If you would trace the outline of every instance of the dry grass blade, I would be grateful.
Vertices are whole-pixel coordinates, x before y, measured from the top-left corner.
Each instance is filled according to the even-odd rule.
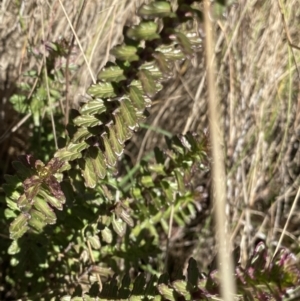
[[[291,208],[287,219],[283,230],[281,234],[280,238],[278,242],[272,258],[272,260],[273,260],[277,253],[280,247],[281,247],[282,241],[284,237],[287,233],[287,228],[291,219],[292,216],[295,211],[298,199],[299,199],[300,193],[300,185],[299,187],[296,196],[294,200]]]
[[[218,247],[218,257],[220,274],[221,288],[221,294],[225,301],[231,301],[236,291],[235,285],[233,263],[231,256],[231,250],[228,229],[228,216],[226,216],[226,185],[223,153],[221,145],[222,139],[220,133],[220,116],[217,108],[218,104],[216,89],[215,70],[213,61],[214,53],[214,44],[212,32],[212,26],[210,12],[210,6],[209,1],[204,1],[205,27],[206,39],[206,43],[205,47],[206,53],[207,77],[209,102],[209,123],[212,152],[212,169],[213,191],[213,195],[215,215]]]
[[[71,21],[69,17],[61,0],[59,0],[59,2],[61,6],[70,27],[75,38],[77,42],[84,59],[86,65],[89,71],[91,77],[94,84],[96,83],[96,79],[94,75],[91,67],[88,61],[82,46],[75,29],[73,26]]]

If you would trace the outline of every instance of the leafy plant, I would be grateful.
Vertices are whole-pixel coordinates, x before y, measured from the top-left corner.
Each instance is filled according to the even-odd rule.
[[[82,297],[63,296],[62,300],[93,300],[99,297],[103,300],[168,300],[172,301],[187,300],[214,300],[219,299],[220,284],[217,270],[213,270],[207,275],[199,272],[196,261],[190,258],[186,276],[182,275],[173,281],[170,281],[168,275],[164,274],[159,277],[152,276],[147,282],[144,275],[140,274],[132,283],[126,275],[121,282],[114,278],[105,284],[100,294],[94,294],[95,288],[91,288],[90,292]],[[261,301],[270,300],[297,300],[299,297],[299,291],[296,285],[299,281],[300,270],[295,255],[284,249],[279,252],[273,261],[264,243],[260,242],[256,247],[245,268],[237,263],[235,273],[238,289],[237,295],[233,297],[233,300],[257,300]]]

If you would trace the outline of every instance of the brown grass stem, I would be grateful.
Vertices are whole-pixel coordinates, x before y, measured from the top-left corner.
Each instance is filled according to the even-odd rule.
[[[221,296],[226,301],[231,301],[236,291],[233,276],[234,272],[231,254],[230,242],[228,234],[226,230],[228,224],[225,209],[226,211],[226,183],[223,153],[221,145],[222,139],[220,129],[220,115],[218,111],[218,105],[216,89],[215,69],[213,61],[214,53],[214,47],[213,28],[210,13],[210,1],[206,0],[204,4],[206,43],[205,51],[206,53],[207,79],[208,89],[208,102],[210,135],[212,150],[212,166],[213,188],[214,209],[216,225],[216,231],[218,250],[218,257],[221,286]]]

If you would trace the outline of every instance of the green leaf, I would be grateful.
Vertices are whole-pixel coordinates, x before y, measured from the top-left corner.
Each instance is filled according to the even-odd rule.
[[[103,154],[98,147],[90,147],[88,152],[89,152],[90,159],[91,158],[95,173],[96,174],[98,178],[103,179],[105,178],[107,171],[105,160],[105,158]]]
[[[158,288],[158,290],[163,297],[168,300],[172,301],[176,301],[174,294],[174,293],[173,289],[169,288],[166,284],[162,283],[163,284],[159,284],[157,288]]]
[[[138,127],[137,118],[136,112],[135,112],[134,108],[129,99],[124,97],[124,98],[121,99],[120,104],[121,102],[120,111],[122,117],[129,129],[134,130]]]
[[[89,242],[90,242],[92,247],[97,250],[101,248],[101,245],[99,237],[96,235],[88,237]]]
[[[194,52],[192,48],[192,46],[189,40],[186,36],[186,35],[181,32],[177,32],[175,35],[178,42],[182,49],[185,54],[189,56],[193,56]]]
[[[100,136],[102,137],[105,149],[105,155],[107,164],[111,166],[111,167],[115,166],[115,165],[117,161],[117,156],[113,150],[109,140],[107,136],[107,133],[105,133]]]
[[[154,97],[157,92],[156,87],[152,74],[147,70],[141,69],[138,73],[139,78],[141,82],[143,90],[147,96],[151,98]]]
[[[9,231],[10,233],[10,238],[14,240],[18,239],[19,238],[29,229],[28,226],[28,220],[30,219],[30,215],[27,213],[21,213],[10,225]]]
[[[82,157],[81,151],[87,148],[88,148],[89,145],[84,141],[83,142],[77,143],[69,143],[67,147],[65,148],[59,149],[54,155],[54,157],[58,158],[64,161],[72,161],[74,160]]]
[[[56,220],[56,216],[52,209],[44,199],[37,197],[36,197],[34,201],[34,207],[44,215],[44,219],[47,224],[55,224]]]
[[[7,197],[7,205],[13,210],[18,210],[17,204],[16,203],[20,197],[21,195],[22,194],[18,191],[14,189],[16,189],[15,186],[10,185],[6,184],[3,184],[3,189]]]
[[[142,185],[142,186],[147,188],[154,187],[154,182],[153,184],[152,176],[150,175],[143,175],[140,180],[140,181]]]
[[[56,157],[64,161],[72,161],[76,159],[81,158],[82,156],[81,152],[74,152],[70,151],[65,148],[61,148],[63,149],[59,149],[54,155]]]
[[[111,230],[107,227],[106,227],[102,230],[101,231],[101,236],[102,238],[106,243],[111,244],[113,237]]]
[[[79,153],[85,149],[88,148],[89,145],[86,142],[82,142],[77,144],[69,143],[68,147],[67,145],[67,150],[72,151],[70,152],[75,152]]]
[[[90,188],[94,188],[96,186],[97,182],[97,176],[94,169],[93,160],[89,157],[88,153],[87,153],[83,160],[82,158],[80,161],[80,165],[82,172],[82,176],[83,176],[85,181],[85,185]]]
[[[138,111],[143,112],[147,104],[148,103],[146,103],[141,91],[136,87],[134,86],[130,86],[129,91],[129,97],[134,106]]]
[[[107,82],[100,82],[98,83],[90,86],[90,87],[87,91],[88,94],[93,97],[105,98],[109,98],[117,96],[116,95],[113,85],[111,83]]]
[[[157,48],[156,47],[156,51],[163,53],[167,60],[176,61],[184,60],[185,59],[185,55],[181,49],[175,46],[175,44],[171,44],[173,45],[162,45]]]
[[[79,127],[94,127],[94,126],[102,124],[102,123],[99,119],[92,115],[83,115],[76,117],[73,122],[75,122],[73,123]]]
[[[187,289],[187,285],[186,281],[182,280],[177,280],[173,282],[172,281],[172,286],[178,294],[184,296],[185,300],[191,300],[191,295]]]
[[[156,59],[156,64],[157,62],[158,67],[163,74],[163,76],[167,78],[171,78],[173,74],[171,67],[171,65],[167,59],[167,58],[164,54],[164,53],[157,51],[156,51],[152,54],[155,59]]]
[[[163,1],[157,1],[155,2],[151,2],[150,4],[146,5],[147,4],[142,5],[138,11],[138,15],[139,15],[144,18],[154,18],[158,17],[160,18],[168,16],[170,16],[172,12],[171,6],[169,2]]]
[[[39,233],[42,232],[44,227],[46,226],[47,222],[45,222],[45,216],[41,212],[34,209],[31,209],[30,213],[31,217],[29,221],[29,225],[38,231]]]
[[[117,138],[116,133],[113,126],[111,125],[109,128],[109,137],[110,145],[111,145],[113,150],[118,157],[122,155],[124,147],[122,143],[121,145],[119,141]]]
[[[83,142],[83,140],[87,140],[88,138],[92,136],[92,134],[87,128],[83,127],[82,127],[77,130],[77,131],[74,135],[72,139],[72,143],[77,144],[81,142]]]
[[[120,218],[128,225],[131,227],[135,226],[134,225],[134,222],[132,218],[128,212],[122,208],[120,211],[120,212],[117,213]]]
[[[22,113],[26,113],[28,110],[28,101],[26,97],[26,96],[18,94],[14,94],[9,100],[13,105],[14,109],[18,112],[24,114]]]
[[[98,79],[101,80],[109,82],[119,82],[126,79],[125,75],[124,74],[124,70],[120,67],[116,65],[112,66],[106,67],[101,70],[98,75]]]
[[[88,115],[101,114],[107,111],[104,103],[102,99],[97,98],[97,99],[89,101],[89,102],[83,105],[80,109],[80,113],[83,115]]]
[[[179,169],[175,169],[174,171],[176,178],[179,192],[182,194],[185,192],[185,187],[184,183],[183,176],[180,171]]]
[[[112,224],[113,228],[116,233],[121,237],[124,236],[126,229],[126,227],[124,223],[120,218],[116,218],[114,214],[113,213]]]
[[[163,79],[163,75],[161,71],[156,63],[156,61],[150,61],[152,62],[147,62],[143,64],[140,66],[140,70],[148,70],[151,74],[153,79],[156,80],[161,80]]]
[[[139,56],[137,54],[137,47],[128,45],[123,45],[119,46],[116,46],[110,51],[112,55],[114,55],[118,60],[131,62],[133,61],[137,61],[139,60]]]
[[[131,138],[132,134],[131,130],[125,126],[125,123],[123,118],[119,111],[115,111],[113,114],[115,118],[115,127],[117,138],[119,142],[119,143],[123,145],[125,141]]]
[[[60,197],[60,199],[59,199],[52,195],[47,191],[43,189],[40,189],[39,191],[39,195],[40,195],[53,207],[59,210],[62,210],[63,208],[63,206],[61,206],[65,203],[65,199],[64,197]]]
[[[149,41],[160,38],[159,34],[157,34],[158,26],[159,25],[155,22],[149,21],[144,21],[137,25],[132,27],[127,30],[126,35],[127,37],[132,39],[135,40],[147,40]]]
[[[21,209],[23,210],[21,211],[26,211],[26,207],[28,209],[30,209],[30,208],[32,204],[32,202],[29,202],[29,201],[26,196],[25,194],[22,194],[19,198],[17,202],[18,203],[18,207]]]
[[[167,180],[164,180],[160,181],[160,184],[163,190],[164,195],[165,195],[167,200],[170,202],[174,201],[173,200],[173,192],[172,188],[170,184]]]
[[[14,240],[11,244],[9,248],[8,249],[8,254],[10,255],[14,255],[18,253],[19,253],[20,249],[19,245],[17,240]]]

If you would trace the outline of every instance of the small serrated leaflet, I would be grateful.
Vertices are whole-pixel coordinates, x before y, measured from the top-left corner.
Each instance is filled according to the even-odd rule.
[[[125,123],[131,130],[135,130],[138,125],[137,120],[137,116],[135,110],[133,106],[128,98],[122,98],[121,102],[120,100],[121,105],[120,108],[120,112]]]
[[[95,235],[88,237],[88,239],[93,249],[97,250],[100,249],[101,245],[100,241],[99,236]]]
[[[109,140],[113,150],[118,157],[122,155],[124,147],[125,146],[121,145],[117,138],[116,131],[115,133],[114,126],[112,125],[110,125],[109,130]]]
[[[46,223],[50,224],[54,224],[56,221],[56,216],[53,210],[48,204],[45,200],[39,197],[36,197],[34,201],[34,207],[39,211],[45,216],[44,219]]]
[[[101,80],[111,82],[119,82],[126,79],[125,75],[124,74],[124,70],[120,67],[116,65],[115,66],[111,66],[103,68],[99,73],[98,75],[98,79]]]
[[[96,186],[97,182],[97,176],[94,170],[93,162],[88,153],[87,153],[85,157],[83,157],[85,158],[80,160],[80,166],[82,170],[82,176],[83,176],[85,181],[85,185],[90,188],[94,188]]]
[[[93,97],[105,98],[109,98],[117,96],[116,95],[112,84],[108,82],[100,82],[98,83],[90,86],[90,87],[87,91],[87,93]]]
[[[143,90],[146,95],[151,98],[154,97],[157,92],[156,87],[156,85],[152,75],[150,71],[144,69],[140,69],[142,70],[139,70],[138,75],[142,85]]]
[[[163,77],[163,75],[156,62],[157,61],[152,61],[150,62],[146,62],[140,66],[140,70],[148,70],[151,74],[153,79],[156,80],[161,80]]]
[[[81,158],[82,156],[81,152],[79,152],[67,150],[67,148],[64,148],[57,150],[55,154],[54,155],[55,157],[61,159],[59,160],[68,161],[72,161],[76,159]]]
[[[103,154],[100,150],[99,148],[94,146],[95,147],[90,147],[88,152],[93,164],[94,170],[98,178],[103,179],[105,178],[107,171],[107,169],[104,155]]]
[[[166,285],[166,284],[162,283],[157,286],[158,290],[162,296],[166,299],[170,301],[174,301],[176,300],[174,294],[174,290],[170,288]]]
[[[30,217],[31,216],[27,213],[22,212],[10,225],[9,230],[10,234],[10,238],[15,240],[21,237],[28,229],[28,221]]]
[[[142,5],[138,11],[138,15],[146,19],[155,18],[159,17],[160,18],[167,17],[165,16],[170,16],[172,12],[170,3],[166,1],[156,1],[154,2],[149,3],[151,4],[146,4]]]
[[[113,238],[111,230],[107,227],[106,227],[102,230],[101,231],[101,236],[104,241],[109,244],[111,243]]]
[[[126,227],[123,221],[119,218],[115,217],[115,216],[113,213],[112,224],[113,228],[116,233],[121,237],[124,236],[126,229]]]
[[[116,46],[110,51],[112,55],[114,55],[118,60],[131,62],[133,61],[137,61],[139,60],[139,56],[137,54],[137,47],[125,44],[125,45]]]
[[[88,129],[84,127],[80,127],[74,135],[72,139],[72,143],[79,143],[83,141],[88,139],[88,138],[92,136],[92,134]]]
[[[29,225],[39,232],[42,232],[43,228],[45,227],[47,223],[45,221],[45,217],[41,212],[34,209],[31,209],[30,212],[31,217],[29,221]]]
[[[126,36],[134,40],[147,40],[149,41],[160,38],[159,34],[157,32],[158,28],[158,24],[156,22],[150,21],[142,21],[141,23],[128,29],[126,33]]]
[[[146,106],[146,104],[143,96],[141,91],[136,87],[134,86],[130,86],[129,91],[129,97],[135,108],[139,111],[143,112]]]
[[[51,193],[43,189],[40,189],[39,194],[53,207],[59,210],[62,210],[63,208],[63,206],[62,206],[65,202],[66,201],[62,199],[62,200],[57,199],[56,197],[50,194]]]
[[[117,111],[113,113],[115,118],[115,126],[117,137],[118,140],[120,144],[122,144],[128,139],[131,137],[132,133],[130,129],[126,127],[126,125],[121,115],[120,111]]]
[[[80,109],[80,113],[83,115],[88,115],[101,114],[107,111],[104,103],[102,99],[97,98],[97,99],[89,101],[89,102],[83,105]]]
[[[158,67],[163,74],[163,76],[169,78],[172,76],[172,72],[171,65],[164,54],[161,52],[157,51],[153,53],[153,56],[156,60]]]
[[[73,123],[79,127],[94,127],[94,126],[102,124],[102,123],[99,119],[92,115],[83,115],[76,117],[73,122],[75,122]]]
[[[192,48],[192,46],[189,40],[186,36],[186,35],[181,32],[178,32],[175,34],[178,42],[182,49],[185,54],[189,56],[193,56],[194,52]]]
[[[117,156],[114,152],[107,136],[107,133],[105,133],[100,136],[102,137],[105,149],[105,155],[107,164],[111,166],[111,167],[115,166],[115,165],[117,161]]]

